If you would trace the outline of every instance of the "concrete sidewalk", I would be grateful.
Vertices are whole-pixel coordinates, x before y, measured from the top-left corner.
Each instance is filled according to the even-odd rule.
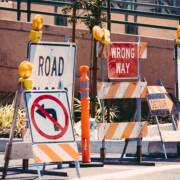
[[[155,166],[137,166],[130,165],[132,166],[122,165],[104,165],[104,167],[96,167],[80,168],[81,179],[88,180],[118,180],[120,179],[125,180],[123,179],[131,180],[138,179],[145,180],[160,179],[167,180],[171,179],[175,180],[179,180],[180,178],[179,170],[180,166],[180,162],[169,162],[165,161],[167,162],[156,162]],[[30,168],[31,172],[27,173],[24,173],[21,171],[22,167],[22,160],[11,160],[9,164],[8,174],[7,174],[6,178],[10,180],[15,180],[19,179],[24,180],[33,180],[38,179],[37,171],[35,164],[30,159]],[[51,174],[52,175],[48,174],[42,176],[42,180],[55,180],[57,179],[62,180],[77,179],[76,169],[74,168],[70,168],[65,164],[63,164],[63,168],[59,169],[57,169],[57,164],[50,164],[46,166],[46,170],[50,172]],[[0,153],[0,178],[1,178],[4,161],[4,153]],[[115,157],[119,157],[119,154],[114,154],[110,153],[112,154],[107,154],[107,156]],[[39,164],[39,168],[42,169],[42,164]],[[141,178],[142,175],[145,178]],[[148,175],[151,174],[150,176]]]

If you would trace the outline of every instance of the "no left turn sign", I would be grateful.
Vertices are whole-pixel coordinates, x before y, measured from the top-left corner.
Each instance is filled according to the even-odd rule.
[[[31,131],[32,137],[33,142],[36,143],[45,142],[74,141],[74,137],[72,129],[72,125],[70,117],[68,100],[66,91],[41,91],[28,91],[26,92],[25,93],[25,98],[27,110],[28,117],[30,124]]]

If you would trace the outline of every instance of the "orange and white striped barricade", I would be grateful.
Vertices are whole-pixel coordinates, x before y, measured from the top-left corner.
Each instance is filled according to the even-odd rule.
[[[114,99],[131,98],[146,98],[147,96],[147,82],[98,82],[97,85],[97,97],[100,99]]]
[[[98,128],[98,138],[101,139],[116,140],[129,139],[133,139],[142,138],[147,136],[148,131],[147,127],[148,125],[147,121],[143,122],[131,122],[113,123],[99,123]]]
[[[148,94],[148,104],[152,115],[166,116],[172,112],[173,108],[173,103],[168,94],[164,86],[147,86]]]
[[[97,87],[97,95],[99,99],[116,99],[133,98],[141,99],[144,98],[144,100],[147,96],[147,82],[98,82]],[[141,153],[140,155],[141,149],[141,142],[140,145],[137,146],[139,153],[138,152],[139,163],[141,160]],[[126,147],[128,142],[128,138],[127,138],[126,139],[126,143],[123,152],[127,151],[126,150]],[[136,140],[141,139],[136,137]],[[131,138],[129,138],[129,139],[133,139]]]
[[[136,140],[142,140],[142,138],[147,136],[148,130],[148,124],[145,120],[145,122],[133,122],[115,123],[100,123],[98,127],[98,138],[103,140],[120,140],[125,139],[125,144],[121,157],[122,158],[124,157],[128,144],[129,141]]]
[[[147,99],[150,111],[150,115],[153,116],[171,116],[172,123],[174,130],[177,130],[177,126],[174,119],[173,112],[175,108],[174,104],[170,97],[169,97],[168,93],[165,88],[164,86],[147,86],[148,94]]]
[[[24,95],[26,106],[27,119],[30,125],[30,129],[32,138],[33,149],[34,159],[35,163],[60,162],[68,162],[72,161],[75,162],[78,177],[80,177],[79,168],[79,155],[77,145],[75,139],[72,125],[72,121],[70,113],[70,108],[68,98],[67,91],[63,90],[56,90],[52,91],[25,91]],[[40,171],[38,171],[39,177],[40,175]]]
[[[167,155],[165,146],[161,130],[159,124],[158,116],[171,116],[172,124],[174,128],[174,130],[177,130],[177,127],[174,118],[173,114],[172,116],[173,106],[174,106],[172,101],[168,95],[168,94],[164,86],[162,85],[160,86],[147,86],[148,93],[147,100],[149,106],[150,112],[151,117],[154,118],[157,124],[158,129],[160,138],[161,140],[164,153],[166,159],[167,159]]]
[[[65,162],[78,161],[79,159],[79,154],[77,149],[77,145],[75,142],[72,142],[68,143],[49,143],[33,144],[34,160],[37,163],[41,163],[58,162]]]

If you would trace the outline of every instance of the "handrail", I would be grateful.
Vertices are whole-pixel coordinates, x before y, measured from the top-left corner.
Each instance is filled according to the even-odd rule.
[[[149,12],[144,11],[132,10],[121,8],[115,8],[111,7],[111,12],[126,13],[128,14],[149,17],[171,19],[175,19],[179,20],[180,19],[180,15],[166,14],[165,13]],[[72,3],[68,2],[69,1],[65,2],[61,0],[57,1],[59,0],[21,0],[21,2],[30,2],[34,4],[48,5],[53,6],[57,6],[72,5]],[[176,6],[178,7],[173,6],[161,5],[145,3],[141,3],[128,1],[111,1],[114,2],[119,2],[123,4],[141,5],[147,6],[158,7],[162,7],[174,9],[176,10],[176,9],[180,10],[180,7]],[[107,11],[107,7],[103,6],[102,9],[105,11]],[[13,0],[11,1],[17,2],[17,0]]]
[[[52,6],[57,5],[62,6],[67,5],[71,5],[72,3],[67,1],[67,2],[55,0],[30,0],[32,2],[30,3],[45,5],[51,5]],[[20,0],[21,2],[25,2],[25,4],[28,0]],[[10,1],[16,2],[19,0],[12,0]]]
[[[144,3],[129,1],[115,0],[111,0],[111,3],[116,2],[123,4],[136,5],[137,7],[140,6],[159,8],[175,9],[175,10],[179,9],[180,11],[180,7],[176,6],[165,5],[157,4]],[[39,3],[51,5],[53,4],[54,5],[69,5],[73,4],[70,1],[66,1],[66,2],[62,0],[30,0],[34,3],[39,4]],[[26,2],[26,0],[21,0],[24,2]],[[11,1],[15,1],[17,0],[13,0]]]
[[[115,20],[111,20],[112,23],[122,24],[136,26],[148,27],[155,28],[163,29],[172,30],[176,30],[177,28],[178,27],[164,26],[149,24],[139,23],[133,22],[123,21]]]
[[[180,15],[176,15],[161,13],[147,12],[143,11],[131,10],[120,8],[111,8],[111,12],[116,12],[117,14],[117,12],[121,14],[124,13],[124,14],[135,15],[147,17],[159,18],[168,19],[178,20],[180,19]],[[103,10],[106,10],[106,8],[103,8]]]
[[[67,14],[58,13],[54,12],[48,12],[33,10],[31,8],[31,4],[36,4],[54,6],[58,6],[71,5],[72,3],[68,1],[56,0],[13,0],[11,1],[17,2],[17,8],[1,7],[0,6],[0,10],[5,10],[10,11],[17,12],[17,20],[20,20],[21,13],[27,13],[27,21],[29,22],[31,19],[31,14],[38,14],[52,16],[56,16],[65,17],[67,18],[71,16]],[[146,17],[157,18],[173,20],[180,20],[180,15],[169,14],[161,13],[148,12],[142,11],[125,9],[121,8],[112,8],[111,6],[111,12],[127,15],[141,16]],[[162,25],[147,24],[136,22],[121,21],[117,20],[111,19],[111,23],[122,24],[136,26],[148,27],[155,28],[166,29],[171,30],[175,30],[176,28],[177,27],[161,26]],[[119,2],[127,4],[127,3],[135,5],[142,5],[158,7],[166,7],[166,5],[154,5],[146,3],[139,3],[127,1],[117,1]],[[21,9],[21,3],[23,2],[27,3],[27,9]],[[86,17],[84,16],[77,16],[74,18],[81,19],[86,19]],[[107,7],[104,7],[103,5],[102,9],[103,11],[107,11]],[[168,6],[168,7],[178,9],[176,8],[180,9],[180,7]],[[110,2],[114,2],[116,1],[112,1]]]
[[[118,2],[122,4],[126,4],[135,5],[138,7],[138,5],[141,6],[149,7],[156,8],[163,8],[172,9],[176,9],[174,10],[179,9],[180,11],[180,7],[176,6],[172,6],[168,5],[170,6],[166,5],[157,4],[143,3],[137,2],[127,1],[113,0],[110,2]]]

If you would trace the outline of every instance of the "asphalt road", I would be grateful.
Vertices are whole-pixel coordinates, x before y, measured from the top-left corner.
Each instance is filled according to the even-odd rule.
[[[180,180],[180,162],[156,162],[156,166],[144,166],[112,165],[106,165],[103,167],[84,168],[80,168],[81,180],[136,180]],[[73,179],[77,179],[77,176],[75,168],[73,168],[65,167],[61,169],[57,169],[57,165],[48,165],[47,167],[46,165],[46,170],[56,173],[67,173],[68,177],[60,176],[60,174],[52,175],[46,175],[42,176],[42,179],[49,180],[54,180],[58,179],[62,180]],[[11,180],[33,180],[38,179],[38,177],[35,170],[36,170],[36,166],[34,164],[30,164],[30,169],[35,171],[35,173],[33,174],[22,173],[15,171],[8,171],[8,176],[7,174],[6,179]],[[21,167],[21,161],[19,160],[11,160],[9,166],[11,168],[17,167]],[[3,159],[4,155],[4,153],[0,154],[0,170],[1,168],[0,176],[1,178],[4,161]],[[42,166],[39,167],[42,168]]]

